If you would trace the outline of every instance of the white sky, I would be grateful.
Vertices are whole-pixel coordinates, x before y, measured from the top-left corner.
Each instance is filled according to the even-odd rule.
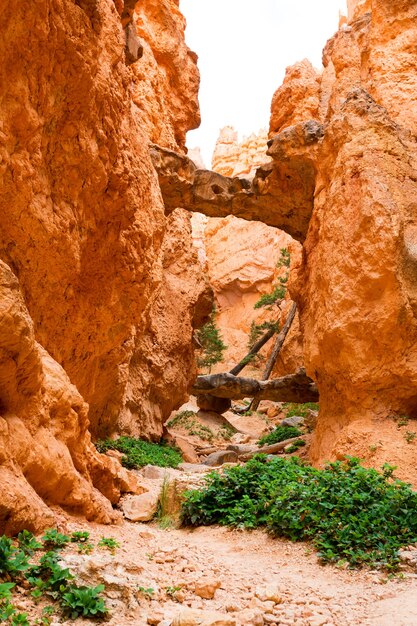
[[[200,128],[187,134],[187,144],[190,148],[200,146],[206,166],[210,166],[211,157],[220,128],[232,124],[242,137],[268,126],[270,106],[273,93],[282,82],[286,67],[306,57],[317,67],[321,69],[321,52],[328,38],[332,36],[338,27],[339,10],[345,12],[346,0],[180,0],[180,9],[187,19],[186,42],[199,56],[199,67],[201,75],[200,102],[202,121]]]

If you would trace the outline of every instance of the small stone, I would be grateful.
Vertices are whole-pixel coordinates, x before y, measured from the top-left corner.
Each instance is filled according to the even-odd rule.
[[[220,450],[213,453],[208,456],[204,462],[205,465],[212,467],[220,466],[225,463],[234,462],[238,462],[238,457],[237,453],[230,450]]]
[[[248,434],[240,433],[236,433],[231,437],[231,442],[234,444],[245,444],[249,442],[250,440],[250,435]]]
[[[263,587],[257,587],[255,591],[255,596],[264,602],[267,601],[272,601],[277,604],[282,602],[282,592],[281,587],[277,584],[272,583],[268,585]]]
[[[264,618],[262,613],[260,610],[251,608],[252,609],[246,609],[238,613],[239,623],[243,626],[264,626]]]
[[[280,426],[287,427],[296,427],[301,426],[303,425],[305,420],[302,416],[293,416],[284,419],[280,422]]]
[[[221,585],[219,580],[201,579],[195,583],[194,593],[198,596],[205,599],[212,599],[214,596],[216,591]]]
[[[160,624],[160,623],[164,618],[162,611],[158,610],[159,611],[155,611],[148,615],[147,620],[147,624],[151,625],[152,626],[156,626]]]

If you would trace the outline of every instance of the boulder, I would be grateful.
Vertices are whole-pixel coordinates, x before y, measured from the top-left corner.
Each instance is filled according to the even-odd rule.
[[[208,456],[204,462],[204,464],[213,467],[220,466],[226,463],[232,462],[233,463],[238,461],[238,456],[236,452],[229,450],[220,450],[213,453]]]
[[[129,496],[126,497],[122,500],[121,505],[122,511],[125,518],[131,521],[140,522],[150,521],[156,515],[159,498],[159,490],[152,490],[139,495]]]
[[[292,416],[284,419],[280,422],[280,426],[289,427],[296,427],[303,426],[305,421],[305,419],[301,416]]]
[[[216,579],[210,579],[204,578],[196,581],[195,586],[194,593],[198,596],[205,599],[210,599],[214,598],[215,593],[217,589],[221,586],[221,582]]]

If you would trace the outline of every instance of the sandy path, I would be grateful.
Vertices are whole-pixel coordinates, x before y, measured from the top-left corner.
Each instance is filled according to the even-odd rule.
[[[139,599],[139,604],[121,607],[116,600],[113,606],[113,616],[109,622],[112,626],[126,624],[146,625],[148,617],[159,614],[169,620],[183,606],[207,610],[227,611],[238,617],[247,608],[257,609],[273,623],[288,626],[417,626],[417,574],[406,574],[405,578],[389,580],[379,572],[340,570],[330,566],[321,566],[307,544],[272,539],[262,531],[243,532],[214,527],[191,530],[163,530],[154,525],[135,524],[124,522],[122,526],[109,528],[87,525],[94,537],[113,536],[122,544],[114,559],[115,565],[119,562],[140,567],[140,586],[156,590],[152,600]],[[221,585],[212,600],[203,600],[193,593],[194,582],[198,579],[219,581]],[[279,586],[282,602],[278,604],[263,602],[255,597],[256,589],[270,584]],[[166,587],[182,587],[177,603],[166,595]]]

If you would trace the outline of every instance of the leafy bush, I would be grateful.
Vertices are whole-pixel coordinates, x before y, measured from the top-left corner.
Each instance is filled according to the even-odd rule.
[[[182,524],[190,526],[218,524],[248,528],[266,526],[273,535],[287,537],[293,540],[312,540],[323,562],[346,562],[355,567],[365,565],[395,569],[398,564],[398,549],[405,545],[417,542],[417,494],[406,484],[392,478],[393,467],[384,466],[382,474],[373,469],[364,468],[358,459],[351,458],[343,462],[331,463],[321,470],[303,464],[298,457],[273,459],[269,462],[264,455],[259,455],[245,465],[226,469],[223,474],[211,473],[206,477],[206,485],[203,489],[190,491],[186,494],[181,514]]]
[[[60,533],[55,529],[47,529],[44,534],[42,538],[43,544],[44,542],[45,547],[58,549],[62,548],[72,540],[69,536]]]
[[[258,442],[258,446],[268,445],[281,442],[302,435],[302,431],[296,427],[288,426],[277,426],[274,430],[260,438]]]
[[[109,450],[116,450],[123,453],[122,463],[126,468],[133,469],[137,469],[148,464],[164,467],[177,467],[182,461],[182,457],[179,450],[163,442],[159,444],[144,441],[140,439],[129,437],[121,437],[116,440],[109,440],[99,441],[95,444],[100,453]]]
[[[34,552],[42,548],[42,544],[36,540],[35,536],[31,532],[24,530],[18,534],[17,539],[19,547],[26,555],[33,556]]]
[[[68,614],[70,615],[71,619],[75,619],[79,616],[88,617],[104,617],[107,612],[103,598],[100,597],[100,593],[104,590],[104,585],[99,585],[95,587],[77,586],[73,585],[68,587],[68,590],[63,593],[61,599],[61,605]]]
[[[18,584],[30,590],[30,594],[36,601],[46,596],[59,601],[64,609],[74,618],[78,616],[93,617],[104,617],[107,612],[103,599],[99,597],[99,593],[103,590],[105,586],[93,587],[79,587],[72,582],[74,578],[69,569],[61,567],[59,563],[60,557],[57,550],[65,547],[71,541],[70,537],[61,534],[55,529],[48,529],[42,538],[43,545],[37,541],[33,534],[26,530],[21,531],[15,541],[5,536],[0,536],[0,576],[10,582],[0,582],[0,622],[7,622],[13,625],[30,626],[26,613],[19,613],[13,605],[12,589]],[[41,617],[36,619],[34,623],[45,626],[51,622],[49,617],[54,611],[54,607],[48,606],[43,608]],[[49,546],[53,546],[56,551],[45,552],[37,562],[31,563],[28,559],[35,551]],[[79,531],[72,534],[72,541],[86,542],[89,536],[89,532]],[[108,539],[105,545],[112,549],[115,543],[113,539]],[[83,548],[91,544],[79,543]]]
[[[120,544],[113,538],[108,538],[102,537],[99,542],[98,545],[99,547],[103,547],[108,549],[112,554],[114,554],[116,549],[120,547]]]
[[[25,571],[29,568],[29,563],[27,555],[23,551],[16,548],[13,544],[11,539],[5,536],[0,536],[0,575],[9,574],[12,576],[18,575]]]

